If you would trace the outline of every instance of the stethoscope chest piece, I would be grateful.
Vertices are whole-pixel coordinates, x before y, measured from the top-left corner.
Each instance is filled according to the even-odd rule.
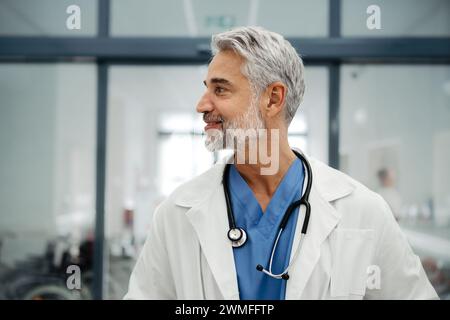
[[[247,235],[245,231],[243,229],[239,228],[231,228],[228,232],[228,237],[231,242],[233,247],[237,248],[242,246],[246,243],[247,239]]]

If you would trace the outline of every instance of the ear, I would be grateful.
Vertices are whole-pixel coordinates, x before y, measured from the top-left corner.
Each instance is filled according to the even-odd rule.
[[[287,87],[281,82],[274,82],[267,87],[265,96],[267,100],[265,101],[264,106],[264,113],[269,117],[273,117],[281,113],[283,108],[285,104],[285,100],[287,91]]]

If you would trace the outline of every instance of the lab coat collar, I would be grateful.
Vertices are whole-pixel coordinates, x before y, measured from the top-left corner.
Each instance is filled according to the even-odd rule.
[[[184,185],[172,195],[176,205],[189,208],[186,214],[196,233],[208,264],[222,294],[225,299],[239,299],[237,280],[232,247],[226,235],[229,229],[222,180],[225,162],[219,164]],[[334,209],[330,202],[351,194],[355,187],[343,174],[304,154],[306,159],[310,162],[313,174],[313,181],[309,201],[311,205],[311,216],[307,234],[304,239],[301,250],[299,252],[300,232],[296,232],[291,253],[290,279],[286,289],[286,299],[299,299],[305,287],[320,256],[320,246],[337,224],[340,218],[338,211]],[[305,209],[302,205],[296,229],[301,231]]]
[[[216,188],[222,186],[222,177],[227,159],[219,163],[215,164],[211,169],[191,180],[173,194],[173,199],[176,204],[183,207],[193,207],[205,200],[214,192]],[[313,185],[317,190],[321,198],[329,202],[333,201],[346,196],[352,192],[355,187],[349,180],[344,178],[342,173],[303,153],[306,159],[310,162],[313,173]],[[299,149],[295,148],[294,149],[301,152]]]

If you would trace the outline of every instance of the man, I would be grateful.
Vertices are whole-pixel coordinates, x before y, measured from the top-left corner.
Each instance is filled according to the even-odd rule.
[[[300,104],[304,93],[303,64],[293,47],[280,35],[255,27],[244,27],[216,35],[212,39],[213,57],[204,83],[207,89],[196,107],[206,122],[206,145],[210,151],[230,147],[235,151],[227,163],[219,163],[203,174],[177,188],[155,211],[151,230],[131,277],[127,299],[419,299],[436,298],[436,293],[427,279],[418,257],[413,253],[395,221],[388,206],[381,197],[354,180],[289,146],[287,136],[288,127]],[[308,198],[310,213],[305,202],[298,206],[304,197]],[[288,214],[287,222],[282,220]]]

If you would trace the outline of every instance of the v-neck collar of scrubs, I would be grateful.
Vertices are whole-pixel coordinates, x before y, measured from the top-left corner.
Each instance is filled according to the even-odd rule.
[[[278,226],[288,206],[294,201],[300,199],[301,193],[301,184],[298,188],[299,182],[303,175],[303,167],[302,163],[299,159],[295,159],[290,165],[277,187],[275,192],[266,208],[264,213],[252,190],[233,164],[230,169],[230,180],[232,185],[231,192],[233,195],[233,199],[238,200],[238,204],[246,214],[241,218],[245,221],[243,227],[248,228],[256,227],[258,231],[268,238],[273,228]]]
[[[304,167],[300,160],[296,159],[290,166],[283,177],[269,203],[264,214],[253,192],[246,182],[240,175],[236,168],[232,165],[229,172],[229,187],[233,211],[237,226],[246,230],[248,238],[246,243],[243,247],[233,249],[240,299],[265,299],[285,299],[286,285],[286,280],[275,279],[257,270],[256,266],[261,263],[265,269],[269,268],[268,264],[274,242],[279,232],[279,226],[288,206],[301,197],[304,177]],[[288,267],[299,211],[296,207],[289,219],[287,224],[280,237],[274,256],[272,269],[273,273],[280,273]]]

